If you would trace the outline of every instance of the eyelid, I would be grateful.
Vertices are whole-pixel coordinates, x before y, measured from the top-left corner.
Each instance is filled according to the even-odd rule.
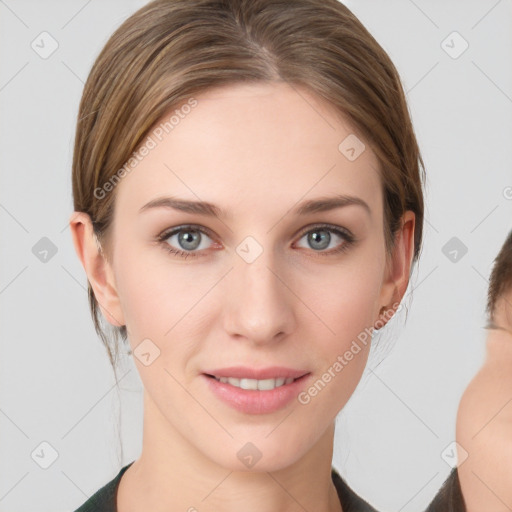
[[[216,238],[212,231],[204,226],[197,224],[182,224],[184,225],[179,225],[171,228],[167,228],[157,235],[157,239],[164,240],[173,235],[181,231],[190,230],[196,230],[206,234],[211,238]]]
[[[300,229],[297,235],[301,237],[305,234],[313,230],[318,229],[327,229],[342,233],[348,238],[355,238],[351,231],[344,227],[327,223],[323,223],[313,223]]]

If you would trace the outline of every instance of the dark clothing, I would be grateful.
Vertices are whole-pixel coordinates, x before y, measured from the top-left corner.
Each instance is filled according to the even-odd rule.
[[[342,506],[343,512],[378,512],[378,511],[355,493],[341,477],[333,467],[331,473],[333,481],[337,490],[339,499]]]
[[[424,512],[466,512],[466,508],[459,481],[457,469],[454,468],[428,507]]]
[[[131,465],[134,461],[122,468],[114,479],[102,487],[78,508],[75,512],[117,512],[116,500],[117,494],[117,489],[122,475]]]
[[[75,512],[117,512],[116,501],[117,489],[122,475],[133,462],[122,468],[116,477],[100,489],[77,509]],[[378,512],[355,493],[348,486],[334,468],[332,468],[332,479],[335,485],[344,512]]]

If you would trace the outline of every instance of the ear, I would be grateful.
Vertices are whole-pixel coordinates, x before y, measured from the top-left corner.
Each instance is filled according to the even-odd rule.
[[[71,216],[69,221],[74,247],[77,254],[87,275],[88,280],[93,290],[96,299],[103,315],[109,323],[119,327],[125,325],[124,318],[116,288],[113,271],[105,256],[98,240],[94,233],[91,220],[89,215],[83,212],[75,212]]]
[[[415,213],[409,210],[402,215],[401,227],[396,234],[395,239],[395,244],[391,254],[387,258],[386,273],[381,290],[380,299],[381,308],[379,312],[379,316],[374,325],[375,329],[380,329],[384,327],[397,310],[409,283],[409,278],[414,249]]]

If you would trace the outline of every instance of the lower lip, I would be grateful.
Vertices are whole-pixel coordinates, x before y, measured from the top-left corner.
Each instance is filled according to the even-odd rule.
[[[215,395],[229,405],[239,411],[248,414],[266,414],[274,412],[288,405],[293,399],[297,397],[304,385],[305,380],[309,377],[310,374],[305,375],[288,384],[269,390],[247,390],[233,386],[228,383],[223,383],[212,377],[202,374],[210,388]]]

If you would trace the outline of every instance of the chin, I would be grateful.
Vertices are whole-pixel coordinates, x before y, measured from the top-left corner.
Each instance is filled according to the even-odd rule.
[[[284,428],[280,434],[277,430],[283,426],[277,423],[271,428],[266,427],[264,432],[259,435],[236,436],[237,440],[232,440],[228,449],[224,443],[218,443],[219,447],[224,447],[221,453],[212,454],[211,459],[228,470],[236,472],[274,472],[279,471],[296,463],[309,450],[304,445],[304,434],[294,442],[294,437],[287,434]],[[246,440],[241,443],[241,439]],[[272,432],[275,427],[276,431]]]

